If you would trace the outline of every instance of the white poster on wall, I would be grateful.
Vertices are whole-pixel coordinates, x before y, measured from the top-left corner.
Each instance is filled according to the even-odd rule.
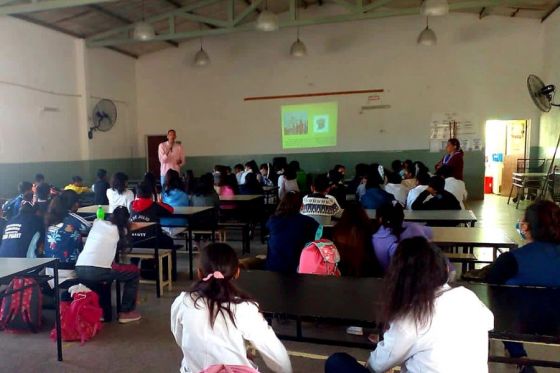
[[[442,113],[433,113],[430,125],[430,152],[440,152],[444,150],[448,139],[454,137],[460,140],[462,149],[466,151],[478,151],[482,149],[482,144],[480,130],[474,123],[473,116],[467,113],[447,112]]]

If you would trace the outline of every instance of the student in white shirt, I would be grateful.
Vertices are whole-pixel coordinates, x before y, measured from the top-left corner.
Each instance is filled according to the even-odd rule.
[[[386,319],[389,325],[377,347],[371,354],[366,367],[362,366],[350,355],[343,353],[334,354],[326,361],[325,372],[385,372],[396,366],[401,366],[401,371],[412,373],[430,372],[435,373],[483,373],[488,372],[488,331],[493,329],[494,319],[492,314],[473,292],[463,287],[450,288],[447,284],[448,273],[445,258],[437,247],[431,245],[425,238],[417,237],[401,241],[391,263],[386,279]]]
[[[126,323],[141,320],[141,315],[135,311],[139,280],[139,272],[138,267],[132,264],[128,265],[122,265],[113,263],[118,247],[127,241],[129,213],[127,208],[119,206],[112,212],[111,221],[95,220],[86,241],[84,248],[78,257],[76,264],[76,272],[79,279],[96,282],[117,280],[124,283],[124,289],[122,299],[122,311],[119,315],[119,323]]]
[[[444,189],[454,195],[461,205],[461,209],[465,209],[464,203],[467,199],[467,193],[465,183],[465,181],[454,178],[451,168],[447,165],[443,165],[437,170],[436,175],[441,177],[445,179],[445,187]]]
[[[107,190],[106,194],[109,202],[109,206],[108,213],[112,213],[115,208],[119,206],[123,206],[130,210],[130,205],[134,199],[134,195],[132,191],[128,189],[128,176],[122,172],[118,172],[113,175],[111,182],[111,188]]]
[[[405,185],[401,183],[402,179],[400,175],[393,173],[388,173],[388,182],[384,188],[386,192],[392,194],[397,201],[404,207],[406,205],[408,193],[409,193],[409,188]]]
[[[406,204],[406,209],[412,210],[411,206],[421,193],[427,189],[430,180],[430,176],[427,172],[424,172],[417,174],[416,179],[417,184],[415,188],[411,189],[408,194]]]
[[[292,192],[299,192],[299,187],[297,181],[297,175],[295,170],[288,166],[285,169],[284,174],[280,175],[278,179],[278,185],[279,189],[278,194],[280,201],[285,197],[287,193]]]
[[[259,352],[268,367],[275,373],[292,373],[292,367],[286,350],[258,309],[258,304],[237,289],[232,283],[240,274],[238,259],[233,249],[228,244],[214,243],[201,250],[199,266],[197,273],[199,279],[188,292],[181,293],[171,306],[171,330],[184,355],[181,365],[180,373],[197,373],[217,364],[244,366],[256,369],[254,362],[248,357],[244,341],[250,342]]]

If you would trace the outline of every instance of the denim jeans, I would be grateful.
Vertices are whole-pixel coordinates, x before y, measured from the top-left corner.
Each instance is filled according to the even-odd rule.
[[[362,365],[353,357],[346,353],[335,353],[328,358],[325,365],[325,373],[368,373],[370,372],[366,367]]]
[[[525,357],[527,356],[527,353],[524,348],[523,344],[518,342],[514,342],[504,341],[503,343],[505,348],[508,352],[510,356],[514,358]]]
[[[124,265],[114,264],[112,269],[89,266],[76,266],[76,271],[78,278],[87,281],[99,282],[104,281],[112,281],[116,280],[124,283],[124,288],[122,298],[122,312],[129,312],[135,310],[139,283],[139,272],[138,267],[131,265]]]

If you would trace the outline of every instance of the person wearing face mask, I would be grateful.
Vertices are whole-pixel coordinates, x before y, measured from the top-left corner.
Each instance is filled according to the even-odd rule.
[[[538,201],[527,208],[523,217],[519,223],[519,231],[526,244],[515,250],[500,255],[494,263],[490,265],[486,278],[488,283],[524,286],[559,287],[560,283],[560,207],[550,201]],[[521,343],[509,342],[503,342],[511,357],[518,358],[526,357],[527,353]],[[519,371],[524,373],[537,371],[531,366],[525,366]]]
[[[180,174],[180,169],[184,162],[184,152],[181,144],[176,142],[176,132],[173,128],[167,131],[167,141],[159,144],[158,151],[158,155],[160,163],[160,172],[161,184],[163,187],[165,180],[165,176],[168,170],[172,169],[176,171]]]
[[[447,154],[435,165],[436,172],[441,166],[446,165],[451,169],[451,173],[454,178],[458,180],[463,180],[464,157],[464,153],[460,146],[459,140],[455,138],[450,138],[447,143],[446,150]]]

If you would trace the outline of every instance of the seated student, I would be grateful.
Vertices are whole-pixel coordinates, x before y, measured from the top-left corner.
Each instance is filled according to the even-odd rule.
[[[110,221],[100,220],[95,220],[87,239],[83,250],[79,255],[76,264],[76,272],[79,279],[96,282],[117,280],[124,283],[121,312],[119,314],[119,323],[126,323],[141,320],[141,315],[135,311],[138,292],[139,278],[139,271],[137,266],[132,264],[126,265],[113,263],[121,242],[127,242],[129,211],[125,206],[118,206],[112,213]]]
[[[39,173],[35,174],[32,190],[34,194],[35,192],[36,194],[36,189],[38,185],[45,182],[45,177],[43,174]]]
[[[245,183],[241,185],[240,186],[240,194],[245,195],[252,195],[263,194],[263,189],[257,178],[257,174],[253,172],[249,172],[245,177]]]
[[[345,185],[343,180],[344,176],[339,172],[335,170],[331,170],[328,174],[329,184],[330,182],[329,194],[336,198],[339,204],[344,207],[346,205],[347,193],[347,189]]]
[[[288,192],[299,192],[299,186],[297,182],[297,174],[295,170],[288,165],[285,169],[283,174],[278,177],[278,188],[279,186],[278,194],[279,200],[283,199]]]
[[[371,238],[373,230],[372,223],[365,211],[358,202],[353,202],[348,203],[340,219],[333,228],[332,239],[340,254],[340,262],[338,268],[343,276],[368,277],[381,277],[382,273],[381,268],[374,254],[371,242]]]
[[[240,186],[245,184],[247,175],[251,174],[251,173],[255,175],[255,177],[259,183],[260,185],[260,173],[258,172],[258,168],[256,162],[253,160],[250,161],[245,163],[244,170],[241,176],[239,184]]]
[[[44,226],[43,219],[36,214],[36,208],[33,204],[33,193],[30,191],[24,194],[19,213],[8,221],[4,229],[0,233],[2,237],[0,248],[0,257],[26,258],[35,258],[42,255],[44,240]]]
[[[131,204],[134,199],[134,194],[128,187],[128,177],[125,173],[121,172],[117,172],[112,176],[111,183],[111,188],[106,190],[106,194],[109,207],[107,212],[112,213],[116,207],[123,206],[129,209]]]
[[[193,191],[196,184],[196,181],[193,170],[187,170],[183,178],[184,179],[185,191],[188,195],[192,194],[192,190]]]
[[[520,235],[525,239],[525,245],[519,248],[500,255],[494,263],[490,265],[486,278],[489,283],[526,286],[560,287],[560,207],[550,201],[538,201],[529,206],[519,224]],[[511,357],[518,358],[528,356],[521,343],[503,342]],[[534,368],[530,367],[521,372],[532,372]]]
[[[263,163],[262,165],[261,163],[259,170],[261,178],[260,177],[260,182],[262,186],[273,186],[274,184],[271,179],[270,181],[269,174],[269,166],[267,163]]]
[[[390,203],[380,207],[376,211],[376,218],[379,227],[372,237],[372,243],[375,254],[384,271],[387,271],[399,243],[405,239],[418,236],[428,239],[432,239],[432,231],[430,227],[410,222],[404,222],[404,213],[401,204]]]
[[[412,205],[419,195],[428,188],[428,185],[430,180],[430,176],[425,172],[418,173],[415,179],[416,181],[416,186],[408,192],[407,200],[405,206],[407,210],[412,210]]]
[[[29,182],[23,181],[18,184],[18,190],[19,194],[14,198],[5,202],[2,208],[3,215],[5,219],[9,219],[18,214],[20,209],[24,194],[28,192],[32,191],[33,185]]]
[[[171,307],[171,330],[177,343],[183,352],[180,372],[200,372],[214,365],[234,365],[257,369],[253,361],[248,355],[246,346],[247,342],[256,348],[261,354],[265,363],[274,373],[292,373],[292,367],[286,350],[260,312],[257,303],[235,287],[234,282],[240,275],[239,262],[234,250],[226,244],[216,243],[208,246],[201,251],[197,275],[198,279],[187,292],[183,292],[176,298]]]
[[[414,165],[415,173],[417,174],[422,173],[426,173],[431,176],[429,168],[422,162],[420,161],[416,161],[412,164]]]
[[[178,172],[170,168],[165,175],[162,195],[162,202],[174,208],[177,207],[185,207],[190,205],[189,197],[184,190],[184,186],[182,181]],[[181,218],[161,218],[160,222],[166,232],[172,237],[173,237],[185,230],[188,223],[187,219]]]
[[[465,209],[464,202],[467,198],[467,193],[464,181],[454,178],[452,172],[451,168],[446,165],[442,165],[436,172],[436,176],[441,176],[445,181],[445,190],[449,192],[454,195],[461,205],[461,209]]]
[[[212,174],[208,173],[201,176],[192,196],[191,199],[192,206],[201,206],[220,207],[220,201],[219,196],[214,188],[214,178]]]
[[[401,179],[402,181],[404,174],[403,163],[399,160],[394,160],[391,164],[391,172],[398,175]]]
[[[231,197],[235,195],[235,191],[237,186],[236,183],[236,179],[234,175],[224,175],[220,174],[215,181],[215,189],[220,197]]]
[[[354,177],[347,185],[347,193],[350,194],[356,194],[358,186],[360,185],[365,178],[368,172],[368,166],[364,163],[360,163],[355,166],[355,172]]]
[[[338,164],[334,166],[332,170],[333,171],[337,172],[341,174],[343,178],[344,179],[346,168],[344,165]]]
[[[292,170],[295,170],[296,174],[296,178],[299,190],[302,193],[308,191],[309,187],[307,181],[307,175],[305,171],[301,169],[300,163],[296,160],[292,160],[288,165]]]
[[[428,187],[425,191],[421,192],[412,205],[412,210],[461,210],[461,205],[454,195],[444,189],[445,187],[445,182],[440,176],[432,176],[430,180]],[[432,198],[428,199],[426,198],[430,195]]]
[[[391,202],[395,199],[393,195],[387,192],[381,188],[382,179],[377,170],[370,169],[365,186],[365,193],[360,197],[360,202],[365,209],[376,209],[383,205]]]
[[[73,176],[72,178],[72,182],[66,186],[65,185],[64,190],[71,190],[79,194],[91,192],[91,189],[88,187],[83,185],[83,179],[79,176]]]
[[[74,267],[79,253],[83,248],[82,235],[88,234],[92,224],[75,213],[79,207],[78,194],[72,190],[66,190],[51,201],[45,220],[47,227],[44,248],[44,256],[50,258],[55,258],[59,259],[59,275],[61,283],[66,279],[75,278]]]
[[[107,191],[110,187],[110,185],[107,181],[107,171],[104,169],[99,169],[96,174],[97,178],[96,182],[92,186],[92,190],[95,194],[94,199],[94,204],[99,205],[108,205],[109,203],[107,195]]]
[[[390,194],[393,195],[396,200],[404,207],[406,204],[409,188],[401,182],[403,181],[400,175],[393,173],[388,173],[387,178],[388,182],[385,186],[385,191]]]
[[[244,166],[241,164],[236,164],[233,169],[233,171],[236,177],[238,185],[242,184],[241,183],[241,179],[243,175],[244,171]]]
[[[37,198],[37,189],[41,184],[48,185],[49,187],[49,193],[48,200],[52,199],[55,196],[59,194],[59,192],[56,188],[49,184],[45,181],[45,177],[43,174],[39,173],[35,175],[35,176],[32,190],[35,195],[34,203],[35,202],[37,201],[36,196]]]
[[[416,168],[414,167],[414,163],[410,160],[405,160],[403,163],[403,179],[401,183],[402,184],[410,190],[416,187]]]
[[[376,177],[380,180],[380,184],[384,184],[384,174],[382,175],[379,171],[384,170],[383,166],[382,166],[377,163],[374,163],[370,165],[366,165],[364,171],[364,175],[361,179],[361,182],[357,185],[356,190],[356,200],[360,201],[361,197],[365,194],[366,190],[366,186],[368,177]]]
[[[152,197],[153,201],[158,201],[159,199],[159,195],[161,191],[160,185],[158,188],[158,180],[155,175],[148,171],[144,175],[143,182],[147,184],[147,185],[151,190]]]
[[[437,373],[481,373],[488,372],[488,332],[494,328],[494,316],[473,292],[461,286],[453,288],[447,285],[448,271],[445,258],[437,247],[433,246],[424,238],[418,237],[401,241],[386,275],[385,300],[387,301],[386,314],[383,320],[387,320],[389,328],[384,332],[383,339],[370,355],[366,367],[358,363],[356,359],[345,353],[334,354],[326,361],[325,373],[356,372],[385,372],[397,366],[401,366],[401,371],[412,373],[432,372]]]
[[[301,214],[300,210],[302,202],[301,196],[299,192],[288,192],[280,202],[275,212],[269,219],[266,225],[269,232],[268,250],[266,262],[266,269],[270,271],[290,273],[296,273],[301,253],[306,244],[314,240],[319,224],[312,218]]]
[[[35,194],[34,198],[35,202],[34,205],[36,208],[36,214],[42,217],[46,215],[51,200],[50,196],[51,186],[44,182],[39,184],[38,184],[35,190]]]
[[[329,188],[329,182],[326,175],[321,174],[316,176],[312,185],[312,193],[307,195],[303,199],[303,203],[301,209],[301,213],[312,217],[320,224],[330,224],[332,217],[339,218],[342,214],[343,211],[335,198],[328,194]]]

